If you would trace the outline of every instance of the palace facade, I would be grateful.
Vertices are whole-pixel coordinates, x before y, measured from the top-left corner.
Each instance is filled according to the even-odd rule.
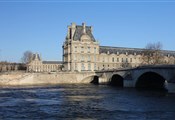
[[[33,54],[32,57],[32,59],[30,63],[28,63],[27,67],[27,71],[30,72],[56,72],[61,70],[62,62],[60,61],[43,61],[42,62],[41,57],[40,55],[36,53],[37,54]]]
[[[143,58],[143,51],[146,49],[132,48],[118,47],[104,46],[100,46],[99,42],[96,40],[93,34],[93,30],[92,26],[86,26],[85,22],[81,24],[83,25],[77,25],[74,23],[68,26],[67,33],[65,40],[62,47],[63,49],[63,60],[62,62],[56,61],[42,61],[39,55],[38,54],[34,54],[32,60],[28,65],[28,71],[41,72],[47,71],[46,72],[65,70],[63,71],[92,71],[109,69],[113,69],[127,67],[136,67],[143,64],[144,63]],[[170,64],[175,64],[175,51],[169,51],[163,50],[162,52],[165,63]]]
[[[73,22],[68,28],[66,39],[63,45],[63,65],[65,70],[72,71],[91,71],[109,69],[113,69],[127,67],[136,67],[142,64],[143,64],[143,51],[146,49],[130,48],[118,47],[104,46],[100,46],[98,41],[97,41],[93,35],[93,30],[92,26],[86,26],[85,22],[81,24],[83,25],[77,25]],[[164,50],[162,51],[165,63],[171,64],[175,64],[175,51],[166,51]]]

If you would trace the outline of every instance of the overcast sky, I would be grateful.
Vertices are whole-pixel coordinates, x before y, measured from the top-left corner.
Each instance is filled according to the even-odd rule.
[[[106,0],[87,0],[85,1],[75,0],[64,1],[54,0],[0,0],[0,61],[5,60],[11,62],[19,62],[24,52],[27,50],[41,54],[43,60],[62,60],[62,46],[66,36],[67,30],[67,26],[74,22],[80,26],[84,21],[88,26],[93,26],[93,30],[94,36],[100,43],[100,45],[107,46],[125,47],[138,48],[144,48],[147,43],[151,43],[160,42],[163,44],[163,49],[170,50],[175,50],[175,1],[159,0],[150,1],[146,0],[131,0],[119,0],[112,1]]]

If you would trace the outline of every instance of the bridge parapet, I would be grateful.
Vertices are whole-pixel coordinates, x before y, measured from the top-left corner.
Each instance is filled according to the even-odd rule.
[[[175,69],[175,65],[142,65],[144,66],[139,66],[133,69]]]
[[[147,65],[145,66],[141,66],[133,68],[117,69],[107,70],[97,71],[95,72],[100,79],[101,77],[101,81],[108,83],[111,81],[113,75],[117,75],[116,74],[122,77],[124,81],[124,87],[135,87],[136,85],[136,83],[140,76],[149,72],[157,74],[163,77],[167,82],[171,82],[175,83],[175,65]],[[105,73],[105,78],[104,76]],[[103,78],[102,76],[103,74]]]

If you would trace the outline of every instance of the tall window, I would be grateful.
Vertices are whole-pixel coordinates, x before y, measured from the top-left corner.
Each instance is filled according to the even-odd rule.
[[[82,62],[81,67],[82,72],[84,70],[85,70],[84,64]]]
[[[94,47],[94,53],[96,53],[96,47]]]
[[[112,62],[114,62],[114,56],[112,59]]]
[[[96,70],[96,62],[94,65],[94,70]]]
[[[75,46],[75,52],[77,52],[77,46]]]
[[[88,55],[88,62],[92,61],[91,60],[90,55]]]
[[[88,47],[88,53],[90,53],[90,47]]]
[[[82,54],[81,59],[82,63],[84,60],[84,56]]]
[[[81,51],[83,54],[84,51],[84,47],[81,47]]]
[[[96,56],[94,56],[94,62],[96,62]]]
[[[92,64],[88,63],[88,68],[89,72],[91,69],[91,65]]]
[[[75,70],[79,70],[77,68],[77,63],[75,63]]]
[[[119,58],[117,58],[117,62],[119,62]]]
[[[105,58],[103,56],[103,62],[105,62]]]
[[[130,58],[130,62],[132,62],[132,58]]]
[[[77,56],[75,54],[74,58],[75,62],[77,60]]]

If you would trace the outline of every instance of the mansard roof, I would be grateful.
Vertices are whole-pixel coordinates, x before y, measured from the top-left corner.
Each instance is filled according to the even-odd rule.
[[[73,38],[73,40],[80,40],[80,39],[83,34],[83,26],[81,26],[77,25],[76,28]],[[91,40],[95,42],[95,39],[91,31],[91,27],[90,26],[86,26],[86,33],[91,39]]]
[[[100,46],[99,52],[101,55],[101,53],[118,54],[116,53],[121,54],[126,54],[127,52],[128,56],[130,54],[134,54],[132,55],[136,54],[140,54],[146,49],[136,48],[132,48],[120,47],[116,47],[104,46]],[[166,56],[170,55],[171,56],[175,56],[175,51],[164,50],[160,51]]]
[[[41,59],[39,54],[37,53],[32,55],[32,60],[39,60],[40,62]]]
[[[118,47],[103,46],[100,46],[99,54],[100,53],[104,53],[108,54],[106,53],[113,54],[118,54],[116,53],[123,54],[127,54],[125,53],[130,54],[136,54],[134,53],[138,54],[142,54],[140,53],[145,49],[136,48],[132,48]]]
[[[170,55],[171,56],[175,56],[175,51],[166,50],[162,50],[162,53],[167,56]]]
[[[46,64],[62,64],[62,61],[44,61],[41,63]]]

